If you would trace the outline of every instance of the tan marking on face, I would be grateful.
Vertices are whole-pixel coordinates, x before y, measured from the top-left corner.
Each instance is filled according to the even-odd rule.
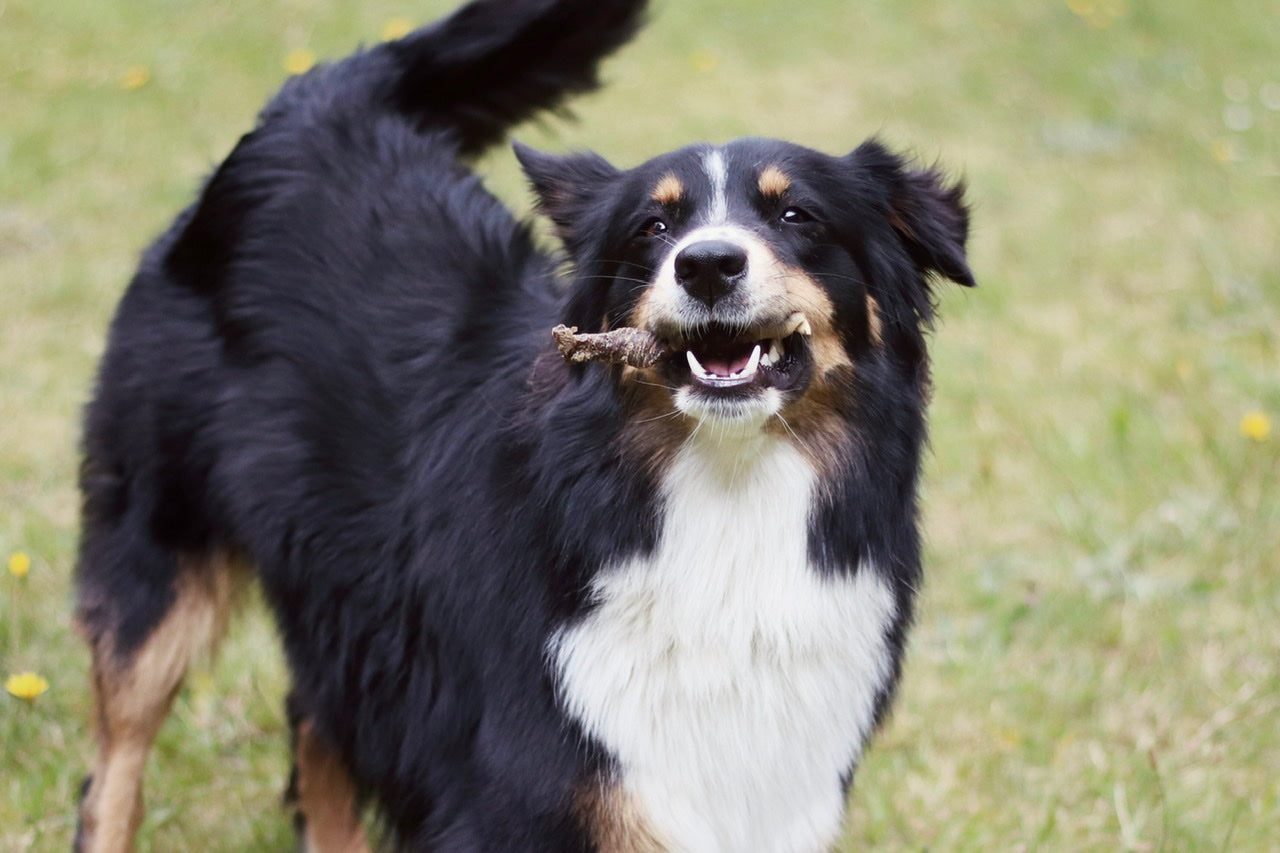
[[[684,193],[684,187],[680,179],[673,173],[669,172],[662,177],[655,186],[651,194],[652,200],[662,205],[673,204],[680,201]]]
[[[776,198],[782,196],[789,188],[791,184],[790,178],[779,168],[774,165],[770,165],[760,172],[758,180],[758,187],[763,196]]]
[[[644,288],[634,307],[629,314],[625,324],[635,328],[652,331],[652,327],[649,325],[652,319],[653,305],[653,287]]]
[[[809,343],[814,355],[816,376],[821,376],[838,367],[852,367],[851,362],[834,327],[835,315],[834,306],[824,289],[802,271],[779,264],[786,290],[785,297],[790,310],[802,312],[808,320],[812,329]]]
[[[636,803],[620,786],[614,783],[597,783],[590,786],[578,795],[576,805],[579,816],[599,853],[664,853],[674,848],[663,841],[651,826],[649,820]]]
[[[305,819],[305,850],[329,853],[363,853],[369,849],[358,815],[356,792],[345,765],[335,751],[317,735],[311,722],[305,719],[298,727],[295,756],[297,773],[298,810]]]
[[[838,467],[846,452],[848,440],[845,418],[840,414],[851,404],[853,364],[836,329],[834,306],[825,290],[803,271],[778,263],[779,278],[786,283],[785,299],[790,310],[803,312],[813,331],[807,340],[814,359],[814,375],[804,392],[784,405],[779,418],[771,419],[768,429],[781,437],[794,441],[818,471],[831,471]]]
[[[883,342],[883,322],[878,301],[868,293],[866,299],[866,306],[869,336],[873,345],[879,347]]]
[[[176,582],[175,597],[163,619],[133,654],[121,657],[116,651],[109,627],[90,623],[81,612],[76,629],[90,641],[93,661],[91,669],[96,700],[98,753],[90,787],[80,807],[82,849],[88,851],[129,850],[143,817],[141,786],[146,756],[193,657],[213,650],[224,631],[238,590],[243,587],[244,568],[223,554],[186,562]]]

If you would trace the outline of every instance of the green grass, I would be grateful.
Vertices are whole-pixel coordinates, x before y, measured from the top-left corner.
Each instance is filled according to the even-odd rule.
[[[872,133],[967,176],[976,213],[971,257],[982,288],[945,291],[935,345],[937,387],[927,485],[928,578],[897,710],[870,752],[853,795],[848,850],[1273,850],[1280,808],[1280,425],[1262,442],[1241,435],[1241,418],[1256,411],[1280,422],[1280,7],[1242,0],[1081,0],[1045,2],[665,0],[641,40],[606,68],[607,91],[579,103],[580,124],[552,121],[517,134],[544,148],[593,147],[623,166],[685,142],[750,134],[782,136],[838,154]],[[69,579],[76,537],[77,424],[110,313],[140,250],[186,200],[283,78],[282,58],[298,46],[329,58],[377,38],[389,17],[430,18],[445,2],[302,0],[248,4],[160,0],[9,0],[0,11],[0,559],[21,549],[34,564],[23,582],[0,572],[0,675],[35,669],[52,687],[31,704],[0,694],[0,850],[67,849],[77,788],[91,755],[86,651],[69,630]],[[142,849],[290,849],[290,829],[277,801],[285,779],[284,673],[268,621],[251,606],[215,665],[182,691],[150,765]],[[508,151],[498,151],[483,164],[494,188],[522,211],[530,206]],[[140,64],[150,76],[138,89],[121,88],[123,76]]]

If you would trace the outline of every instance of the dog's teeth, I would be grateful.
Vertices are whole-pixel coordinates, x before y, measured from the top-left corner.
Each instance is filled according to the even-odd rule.
[[[686,351],[687,358],[690,368],[694,375],[703,378],[708,378],[712,375],[701,364],[691,350]]]
[[[775,364],[781,361],[783,357],[783,348],[780,339],[773,339],[770,343],[770,347],[768,355],[768,364]]]
[[[762,357],[762,347],[758,343],[753,346],[752,353],[743,368],[728,375],[722,375],[710,371],[702,365],[692,351],[686,351],[686,356],[692,375],[700,381],[713,387],[732,387],[748,383],[754,378],[758,371]]]
[[[788,326],[790,329],[786,336],[797,333],[807,336],[812,336],[813,332],[812,327],[807,317],[801,312],[796,312],[788,318]]]

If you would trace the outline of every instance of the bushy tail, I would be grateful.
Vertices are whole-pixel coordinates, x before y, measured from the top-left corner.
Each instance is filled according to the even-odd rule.
[[[328,130],[350,137],[351,123],[368,124],[381,108],[397,111],[424,132],[445,133],[458,155],[473,155],[501,140],[512,126],[541,110],[555,109],[567,96],[597,87],[597,64],[634,34],[641,24],[648,0],[474,0],[446,18],[395,40],[290,79],[260,113],[257,128],[243,137],[205,185],[196,204],[183,214],[157,245],[168,275],[197,289],[214,290],[222,284],[225,267],[243,247],[252,213],[283,197],[309,164],[315,173],[335,168],[330,147],[307,145],[303,140],[323,137],[312,122],[321,118]]]
[[[455,134],[461,154],[473,154],[501,140],[510,127],[537,112],[556,108],[567,96],[596,88],[599,62],[631,38],[641,24],[647,0],[474,0],[448,17],[384,46],[397,74],[390,96],[394,107],[415,119],[423,129],[445,129]]]

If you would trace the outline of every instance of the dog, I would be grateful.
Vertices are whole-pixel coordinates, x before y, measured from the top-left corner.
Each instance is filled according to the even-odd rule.
[[[962,184],[868,141],[839,157],[764,138],[689,146],[625,170],[592,153],[550,154],[517,144],[514,151],[564,251],[549,251],[465,166],[520,121],[597,85],[597,64],[639,29],[644,0],[475,0],[437,23],[289,80],[169,229],[146,252],[117,309],[85,422],[76,621],[91,650],[99,753],[82,795],[76,846],[83,851],[128,850],[141,820],[143,760],[194,655],[218,640],[243,582],[256,578],[278,625],[290,673],[295,803],[306,850],[360,850],[371,844],[358,815],[373,809],[393,848],[453,851],[812,851],[836,843],[862,749],[891,704],[921,569],[917,485],[930,385],[926,345],[939,281],[975,284],[965,254],[969,218]],[[650,335],[666,353],[653,365],[566,362],[549,332],[563,322],[589,333],[628,328]]]

